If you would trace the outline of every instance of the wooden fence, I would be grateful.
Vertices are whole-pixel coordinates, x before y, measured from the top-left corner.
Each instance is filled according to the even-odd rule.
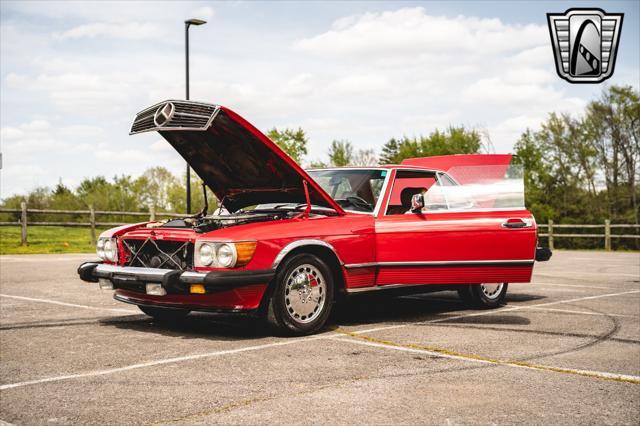
[[[547,237],[548,241],[548,247],[554,250],[554,238],[604,238],[604,250],[611,250],[611,242],[613,238],[628,239],[640,239],[640,235],[637,231],[633,234],[627,233],[623,234],[611,233],[612,229],[640,229],[640,225],[634,224],[611,224],[609,220],[605,220],[603,224],[554,224],[554,220],[549,220],[547,224],[538,224],[540,231],[538,237]],[[603,229],[605,233],[560,233],[554,232],[558,229]],[[541,232],[546,229],[545,233]]]
[[[113,227],[127,224],[131,222],[98,222],[96,216],[138,216],[147,218],[151,221],[155,221],[157,217],[185,217],[185,213],[163,212],[156,212],[153,208],[148,212],[138,212],[106,211],[94,210],[91,206],[89,210],[61,210],[39,209],[28,209],[26,203],[22,202],[21,209],[0,208],[0,213],[20,213],[20,220],[16,222],[0,222],[0,226],[21,226],[21,245],[26,247],[28,238],[27,230],[29,226],[51,226],[74,227],[89,227],[91,231],[91,240],[94,245],[96,242],[96,227]],[[28,221],[28,214],[75,215],[88,215],[89,222],[54,222]]]
[[[97,211],[92,208],[88,210],[60,210],[38,209],[28,209],[26,203],[22,202],[21,209],[0,208],[0,213],[20,213],[20,220],[16,222],[0,222],[0,226],[21,226],[21,245],[27,245],[27,234],[28,226],[52,226],[75,227],[89,227],[91,231],[91,240],[95,245],[96,239],[96,227],[105,226],[117,226],[127,224],[127,222],[98,222],[95,216],[133,216],[148,217],[150,221],[154,221],[158,217],[184,217],[186,214],[170,212],[155,212],[153,208],[148,212]],[[554,250],[554,239],[559,238],[597,238],[604,239],[604,250],[612,250],[611,239],[640,239],[640,225],[632,224],[611,224],[609,220],[605,220],[603,224],[556,224],[550,219],[547,224],[539,223],[540,232],[538,237],[546,237],[548,241],[548,247]],[[79,215],[88,215],[89,222],[54,222],[28,221],[28,214]],[[603,229],[604,233],[556,233],[557,229]],[[617,234],[610,231],[617,228],[626,229],[636,229],[636,234],[629,233]]]

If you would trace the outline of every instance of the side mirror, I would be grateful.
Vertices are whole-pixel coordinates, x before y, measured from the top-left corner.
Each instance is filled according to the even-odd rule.
[[[423,208],[424,208],[424,199],[423,194],[419,193],[414,195],[413,194],[411,201],[411,212],[414,213],[421,213]]]

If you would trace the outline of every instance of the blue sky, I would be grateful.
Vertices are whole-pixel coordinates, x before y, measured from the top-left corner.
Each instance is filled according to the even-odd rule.
[[[47,2],[1,1],[0,6],[0,147],[3,157],[0,185],[1,198],[40,186],[53,186],[60,180],[74,187],[84,176],[138,174],[150,166],[163,165],[179,174],[184,169],[180,157],[156,134],[128,136],[128,128],[136,111],[166,98],[184,98],[184,19],[197,16],[210,22],[191,30],[191,99],[227,105],[265,131],[272,127],[304,127],[310,138],[308,161],[326,158],[326,148],[332,139],[349,139],[357,148],[378,150],[389,137],[425,134],[450,124],[474,127],[490,138],[497,152],[509,152],[520,134],[528,127],[534,128],[552,111],[579,113],[602,89],[602,85],[571,85],[556,76],[545,17],[546,12],[562,12],[571,7],[597,7],[625,14],[615,74],[606,84],[640,84],[640,2],[528,2],[524,1],[400,2]]]

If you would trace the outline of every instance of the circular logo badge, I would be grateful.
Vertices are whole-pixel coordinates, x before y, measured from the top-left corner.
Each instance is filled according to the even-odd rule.
[[[168,123],[173,117],[175,110],[175,106],[171,102],[167,102],[167,103],[158,108],[154,116],[154,123],[159,127],[161,127]]]

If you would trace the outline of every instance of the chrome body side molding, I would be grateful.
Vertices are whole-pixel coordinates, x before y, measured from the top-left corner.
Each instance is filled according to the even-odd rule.
[[[424,284],[388,284],[386,285],[376,286],[372,286],[353,288],[346,288],[346,292],[349,294],[354,294],[375,291],[387,290],[394,289],[402,288],[423,287],[428,286]]]
[[[350,269],[376,267],[435,267],[458,266],[474,266],[478,265],[487,266],[530,266],[534,263],[535,259],[528,260],[485,260],[441,261],[426,261],[404,262],[376,262],[353,264],[348,264],[344,265],[345,269]]]

